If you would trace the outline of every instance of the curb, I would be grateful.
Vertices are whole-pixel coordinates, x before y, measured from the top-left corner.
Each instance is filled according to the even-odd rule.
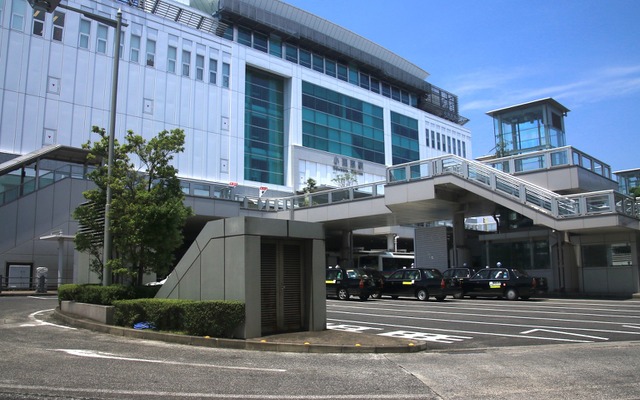
[[[405,345],[376,346],[364,345],[325,344],[277,342],[271,342],[267,339],[232,339],[201,337],[160,332],[149,330],[139,330],[117,326],[107,325],[85,319],[79,318],[75,315],[62,313],[57,307],[53,314],[53,318],[69,326],[91,330],[97,332],[137,339],[161,341],[171,343],[195,346],[241,350],[283,352],[310,353],[410,353],[419,352],[427,350],[426,342],[418,341]]]

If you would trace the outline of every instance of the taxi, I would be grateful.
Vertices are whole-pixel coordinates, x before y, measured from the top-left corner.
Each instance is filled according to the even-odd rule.
[[[392,272],[385,280],[381,293],[382,296],[389,296],[394,299],[396,299],[401,296],[406,297],[414,297],[421,301],[426,301],[432,296],[438,301],[444,300],[448,294],[454,296],[458,293],[461,293],[461,288],[447,284],[439,270],[431,268],[404,268]]]
[[[327,297],[336,297],[341,300],[349,300],[352,295],[358,297],[362,300],[367,300],[376,290],[375,283],[371,276],[366,273],[362,268],[344,268],[337,266],[335,267],[330,267],[326,269],[326,293]]]
[[[512,268],[486,268],[479,271],[469,279],[462,283],[463,296],[468,296],[472,298],[479,297],[491,297],[506,298],[510,300],[517,300],[518,298],[526,300],[536,293],[537,279],[529,276],[526,272]]]

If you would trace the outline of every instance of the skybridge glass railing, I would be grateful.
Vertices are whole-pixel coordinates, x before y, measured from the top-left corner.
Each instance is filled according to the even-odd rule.
[[[86,179],[87,174],[95,168],[86,166],[69,164],[53,171],[46,171],[40,170],[36,176],[30,176],[28,171],[25,176],[21,176],[21,170],[13,171],[0,177],[0,206],[32,193],[67,178],[78,179]]]
[[[278,211],[302,209],[306,208],[329,205],[364,199],[369,199],[384,196],[385,181],[355,186],[325,190],[288,197],[280,198],[275,198],[253,197],[248,196],[243,199],[243,208],[265,211]]]
[[[489,165],[451,155],[394,166],[387,168],[387,180],[389,184],[402,183],[419,180],[450,174],[456,175],[475,184],[512,199],[555,218],[566,218],[609,213],[623,214],[635,218],[639,218],[638,207],[634,198],[611,190],[563,196],[506,173],[500,171]]]
[[[570,146],[556,148],[488,160],[483,163],[504,172],[511,173],[519,173],[545,170],[562,166],[579,166],[608,179],[612,179],[611,167],[607,164],[589,155]]]

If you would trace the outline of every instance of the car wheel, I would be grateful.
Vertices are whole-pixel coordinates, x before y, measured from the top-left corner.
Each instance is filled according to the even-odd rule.
[[[423,301],[424,301],[428,300],[429,296],[427,291],[425,289],[421,289],[416,292],[416,296],[418,300]]]
[[[517,300],[519,296],[518,295],[517,291],[514,289],[508,289],[505,293],[505,297],[509,300]]]
[[[376,292],[370,295],[372,296],[369,296],[373,299],[380,299],[381,297],[381,296],[380,292]]]
[[[339,290],[338,288],[337,297],[341,300],[348,300],[350,296],[347,289],[345,288],[340,288]]]
[[[462,299],[463,297],[463,296],[462,292],[458,292],[457,294],[456,292],[453,296],[454,299]]]

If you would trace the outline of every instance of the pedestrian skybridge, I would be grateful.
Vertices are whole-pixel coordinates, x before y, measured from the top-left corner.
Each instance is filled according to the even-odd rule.
[[[383,224],[406,224],[437,220],[451,219],[454,214],[463,212],[465,217],[493,215],[497,205],[504,206],[531,219],[537,224],[560,230],[576,230],[610,228],[640,229],[638,208],[634,198],[611,190],[565,195],[561,195],[513,175],[498,170],[483,163],[451,155],[388,167],[385,181],[350,187],[340,188],[284,198],[246,198],[244,208],[255,208],[260,210],[278,212],[281,218],[325,223],[336,228],[355,229],[379,226]]]

